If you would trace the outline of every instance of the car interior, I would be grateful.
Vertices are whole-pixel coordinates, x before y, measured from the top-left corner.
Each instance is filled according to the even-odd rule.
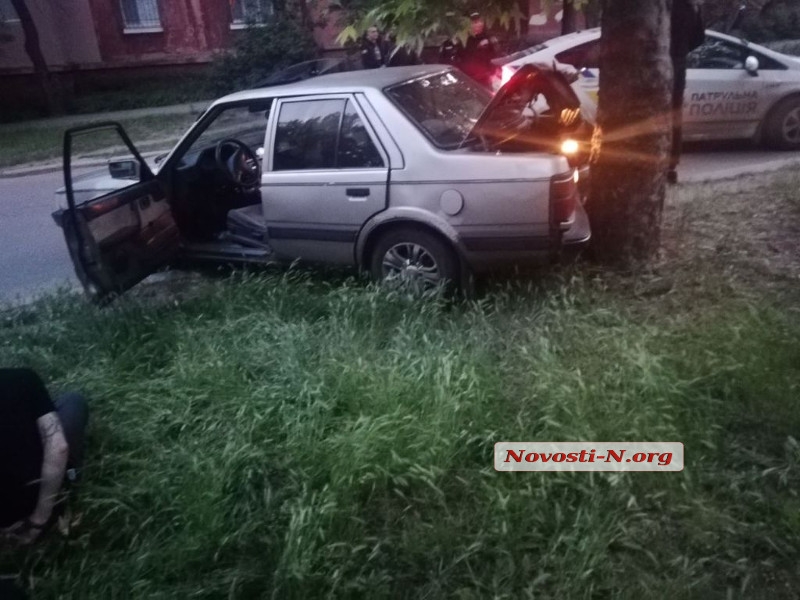
[[[185,150],[168,175],[172,193],[172,211],[177,224],[184,238],[189,242],[229,241],[255,247],[267,247],[264,241],[265,231],[260,190],[261,160],[267,123],[270,115],[271,102],[264,100],[243,105],[228,107],[209,117],[212,121]]]

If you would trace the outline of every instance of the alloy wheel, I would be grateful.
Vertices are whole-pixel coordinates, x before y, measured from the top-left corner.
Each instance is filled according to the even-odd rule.
[[[439,266],[433,254],[420,244],[409,242],[402,242],[391,246],[385,253],[382,260],[382,269],[384,281],[394,286],[407,289],[415,293],[422,293],[433,289],[442,283],[443,279]]]

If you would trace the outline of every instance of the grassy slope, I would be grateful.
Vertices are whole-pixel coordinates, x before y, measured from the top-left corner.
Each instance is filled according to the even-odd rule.
[[[37,126],[25,128],[9,128],[3,132],[3,143],[0,147],[0,168],[19,165],[56,161],[62,157],[64,127]],[[134,143],[142,151],[151,149],[148,140],[157,140],[162,143],[157,146],[168,151],[195,120],[195,115],[187,114],[171,114],[171,115],[140,117],[134,119],[120,120]],[[91,123],[91,119],[85,123],[76,122],[74,126]]]
[[[786,283],[796,262],[764,264],[760,252],[775,239],[736,239],[758,221],[746,211],[763,210],[767,201],[786,217],[780,227],[800,224],[796,176],[782,175],[776,183],[724,188],[688,188],[669,204],[664,264],[653,275],[633,281],[583,268],[551,275],[538,283],[493,282],[482,300],[465,306],[417,305],[336,277],[320,281],[301,272],[236,276],[167,295],[145,288],[103,311],[66,296],[8,312],[0,328],[2,362],[35,366],[58,387],[87,389],[93,410],[86,479],[78,505],[83,520],[69,540],[57,538],[27,553],[0,555],[1,572],[20,570],[34,582],[39,598],[324,598],[792,598],[800,586],[800,513],[797,433],[800,429],[800,331],[796,289]],[[687,466],[681,474],[502,474],[492,471],[492,445],[499,440],[671,440],[685,442]],[[740,215],[713,222],[721,207],[742,206]]]

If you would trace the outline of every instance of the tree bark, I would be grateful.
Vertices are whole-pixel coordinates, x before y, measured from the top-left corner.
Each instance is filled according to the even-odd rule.
[[[62,112],[63,108],[57,86],[52,80],[44,57],[41,48],[37,27],[27,6],[25,0],[10,0],[12,5],[16,12],[21,24],[25,38],[24,48],[33,65],[35,75],[47,106],[49,115]]]
[[[582,9],[585,19],[587,29],[601,26],[600,25],[600,21],[601,13],[599,0],[590,0],[585,3]]]
[[[628,268],[634,267],[654,257],[660,245],[660,229],[665,189],[665,174],[671,138],[671,93],[673,73],[669,54],[670,34],[670,18],[667,0],[604,0],[602,7],[602,30],[600,63],[601,79],[598,110],[598,124],[593,142],[593,156],[591,190],[588,205],[593,232],[594,256],[603,263]]]
[[[530,0],[519,0],[518,2],[519,10],[523,16],[520,22],[519,39],[526,40],[528,34],[530,15]]]
[[[577,31],[577,19],[578,11],[575,6],[574,0],[564,0],[562,7],[562,35],[564,35]]]

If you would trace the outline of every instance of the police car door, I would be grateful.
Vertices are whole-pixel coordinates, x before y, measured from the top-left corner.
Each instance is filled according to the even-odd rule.
[[[687,81],[683,109],[684,139],[718,139],[753,136],[767,107],[764,95],[766,80],[745,70],[745,63],[750,53],[747,46],[707,34],[704,43],[689,54],[687,62]]]
[[[600,76],[599,64],[600,50],[600,39],[598,34],[597,38],[559,53],[555,57],[558,62],[571,65],[577,69],[579,73],[578,85],[597,105],[598,99]]]

